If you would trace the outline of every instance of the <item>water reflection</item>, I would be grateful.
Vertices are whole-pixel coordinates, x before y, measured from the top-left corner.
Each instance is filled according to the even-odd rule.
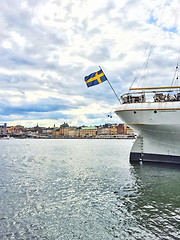
[[[180,166],[173,165],[153,164],[133,164],[132,175],[136,180],[131,188],[123,187],[120,192],[115,193],[118,195],[117,199],[119,203],[119,212],[123,209],[127,209],[127,214],[122,220],[129,220],[126,230],[126,236],[130,239],[149,239],[153,237],[155,239],[179,239],[180,233],[180,229],[179,225],[180,219],[180,189],[179,185],[180,181]],[[120,225],[124,226],[121,219],[119,223]],[[129,194],[122,195],[127,192]],[[127,216],[130,215],[130,220]],[[119,229],[121,232],[123,231]]]

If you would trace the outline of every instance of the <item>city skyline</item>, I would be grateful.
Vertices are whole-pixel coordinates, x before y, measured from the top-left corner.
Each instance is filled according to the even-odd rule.
[[[149,63],[152,69],[148,71],[148,85],[163,84],[171,85],[178,56],[179,44],[180,17],[178,13],[180,9],[178,0],[163,0],[159,1],[153,0],[149,2],[142,0],[135,1],[125,0],[118,2],[114,0],[102,0],[96,1],[92,0],[68,1],[51,0],[35,1],[26,0],[14,1],[7,0],[0,3],[1,38],[0,43],[0,77],[1,81],[0,98],[1,105],[0,112],[0,122],[10,125],[18,124],[29,127],[38,124],[46,127],[63,122],[67,122],[71,125],[85,125],[89,126],[105,124],[105,122],[120,123],[118,117],[113,113],[119,104],[107,82],[88,89],[83,78],[93,72],[98,71],[100,65],[116,91],[118,96],[127,92],[136,75],[138,67],[142,65],[147,56],[146,49],[149,43],[155,47],[153,57]],[[112,118],[107,117],[112,114]]]
[[[0,135],[1,139],[20,138],[20,139],[29,138],[41,138],[45,139],[64,138],[111,138],[134,138],[135,136],[134,130],[129,127],[125,124],[106,124],[98,126],[70,126],[66,123],[63,124],[58,127],[54,126],[50,128],[43,127],[37,126],[30,128],[25,127],[20,125],[14,126],[8,126],[5,122],[4,125],[0,127]]]
[[[99,127],[109,125],[109,126],[111,125],[126,124],[121,122],[111,123],[107,122],[99,125],[96,124],[92,125],[71,125],[66,122],[62,123],[58,123],[56,126],[56,124],[52,124],[52,125],[47,127],[42,125],[41,126],[38,122],[34,125],[30,126],[20,125],[21,124],[10,125],[6,123],[0,123],[0,127],[3,128],[4,128],[5,125],[7,128],[10,127],[18,127],[18,126],[26,128],[33,128],[37,127],[44,128],[55,128],[59,127],[57,128],[63,127],[61,128],[72,127],[86,127],[90,126],[88,127],[94,126]]]

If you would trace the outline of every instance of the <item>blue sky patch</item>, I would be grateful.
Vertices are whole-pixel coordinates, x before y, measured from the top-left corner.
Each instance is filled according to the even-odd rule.
[[[153,24],[157,23],[157,19],[155,19],[152,15],[148,21],[149,24]]]
[[[175,33],[177,33],[177,28],[175,27],[171,27],[173,28],[163,28],[163,31]]]

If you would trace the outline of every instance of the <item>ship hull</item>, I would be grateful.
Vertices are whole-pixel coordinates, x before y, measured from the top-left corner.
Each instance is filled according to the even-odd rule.
[[[146,161],[155,162],[176,163],[180,163],[180,102],[176,101],[178,102],[142,103],[122,104],[119,109],[115,111],[118,116],[129,126],[134,129],[138,136],[131,150],[130,155],[130,161]]]
[[[130,162],[138,162],[142,161],[147,162],[152,162],[167,163],[171,163],[180,164],[180,156],[169,155],[157,154],[153,154],[145,153],[144,152],[143,157],[141,153],[133,152],[131,152],[130,155]]]

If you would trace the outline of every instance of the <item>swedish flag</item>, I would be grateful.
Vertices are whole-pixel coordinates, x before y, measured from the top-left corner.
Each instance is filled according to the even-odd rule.
[[[87,87],[90,87],[101,83],[107,80],[107,78],[102,70],[99,70],[99,71],[92,73],[88,76],[85,77],[85,81],[87,85]]]

